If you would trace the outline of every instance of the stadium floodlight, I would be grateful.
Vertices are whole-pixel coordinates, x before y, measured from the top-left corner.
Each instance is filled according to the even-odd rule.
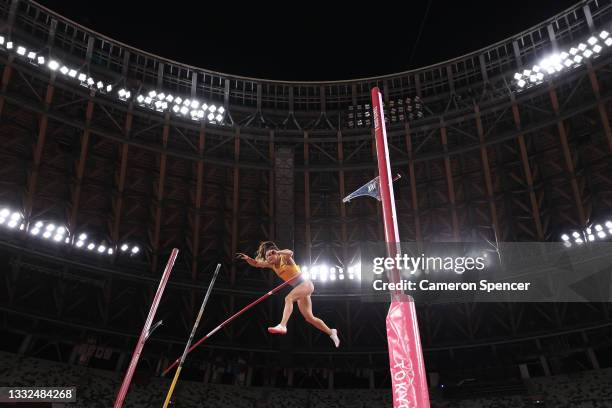
[[[514,74],[514,79],[518,81],[519,80],[524,76],[522,74],[517,72],[517,73]]]
[[[158,101],[155,102],[154,105],[157,110],[161,110],[162,104],[162,102],[158,100]]]
[[[64,234],[66,231],[65,227],[61,226],[58,228],[57,229],[56,233],[60,235],[64,235]]]
[[[49,231],[51,232],[55,230],[55,225],[53,224],[48,224],[45,229],[47,230],[45,231]]]
[[[148,95],[151,98],[155,98],[157,94],[158,93],[154,90],[153,90],[149,92]]]
[[[141,104],[143,103],[145,99],[143,95],[138,95],[136,99],[137,99],[137,102]]]
[[[526,82],[525,81],[521,79],[521,81],[520,79],[517,83],[517,85],[522,88],[526,85]]]
[[[152,98],[148,96],[144,98],[144,103],[147,104],[151,104],[152,100]]]
[[[606,31],[604,30],[600,32],[599,36],[600,38],[605,40],[607,37],[608,39],[609,33]]]
[[[209,121],[213,122],[211,121],[213,121],[215,117],[213,113],[209,113],[207,117]]]
[[[203,103],[201,107],[202,110],[207,111],[208,109],[208,104],[204,103]]]
[[[4,218],[7,218],[10,214],[10,210],[7,208],[3,208],[0,212],[0,216]]]
[[[225,110],[226,109],[222,106],[218,108],[218,113],[222,115],[223,113],[224,115]]]
[[[25,55],[27,51],[25,47],[21,46],[19,46],[16,51],[18,55],[24,56]]]
[[[128,250],[129,248],[130,247],[126,244],[123,244],[120,249],[121,249],[122,252],[124,252]]]
[[[320,279],[322,282],[326,282],[328,278],[329,273],[329,269],[326,265],[322,265],[320,268],[319,272],[320,274]]]
[[[579,55],[576,55],[574,58],[574,62],[579,63],[582,61],[583,57]]]
[[[12,219],[10,220],[14,220],[17,221],[21,219],[22,217],[20,213],[19,212],[15,212],[13,213],[12,213],[10,218]]]
[[[592,36],[587,40],[587,42],[588,44],[592,46],[598,41],[596,37]]]
[[[593,52],[589,49],[588,49],[584,51],[583,56],[586,58],[590,58],[593,54]]]
[[[16,227],[18,223],[14,220],[10,220],[7,225],[11,229]]]
[[[99,247],[98,245],[98,252],[101,253],[105,252],[106,251],[106,247],[104,245],[100,245]]]
[[[139,253],[140,250],[138,246],[133,246],[131,250],[132,254],[136,254]]]
[[[83,83],[85,82],[87,78],[86,74],[82,73],[78,75],[78,80],[82,82]]]
[[[102,81],[98,81],[96,84],[97,88],[101,90],[102,89],[104,88],[104,85]]]
[[[160,101],[164,100],[166,95],[162,92],[163,93],[159,93],[157,96],[157,99],[161,100]]]
[[[84,244],[85,243],[81,240],[80,240],[76,242],[76,246],[79,248],[81,248]]]
[[[574,231],[572,234],[573,237],[576,238],[580,238],[581,236],[578,232]]]
[[[58,242],[62,240],[63,236],[59,234],[56,234],[53,239],[54,241]]]
[[[27,56],[28,59],[32,60],[36,59],[36,53],[31,51],[30,51]]]
[[[114,251],[112,248],[109,248],[107,252],[108,255],[113,255]]]
[[[88,251],[89,250],[93,250],[95,248],[95,244],[91,243],[90,242],[87,246]]]
[[[161,109],[165,111],[165,109],[166,111],[168,107],[168,103],[164,101],[163,101],[161,105]]]
[[[67,244],[70,243],[70,238],[68,237],[66,237],[64,242]]]
[[[200,104],[197,100],[193,100],[190,105],[193,110],[197,110],[199,108]]]
[[[189,110],[186,106],[182,106],[180,109],[180,113],[184,115],[186,115],[189,111]]]
[[[45,57],[43,56],[38,56],[37,61],[38,64],[41,65],[45,64]]]
[[[6,221],[6,219],[1,217],[0,218],[0,225],[3,225]]]
[[[197,111],[197,116],[199,119],[203,119],[205,115],[205,111],[201,109]]]
[[[607,46],[611,46],[612,44],[612,37],[609,37],[605,39],[604,44]]]
[[[170,94],[168,94],[165,99],[166,99],[167,102],[172,103],[174,99],[174,97]]]
[[[31,234],[35,236],[39,234],[40,230],[41,229],[35,228],[33,228],[30,232]]]
[[[587,49],[587,48],[586,44],[582,43],[580,43],[577,48],[578,48],[579,51],[583,51]]]
[[[45,231],[43,234],[43,238],[47,239],[51,237],[52,233],[49,231]]]
[[[59,68],[59,64],[57,61],[53,60],[50,60],[48,64],[49,69],[53,70],[51,71],[55,71]]]
[[[215,117],[215,118],[217,122],[221,122],[223,119],[223,115],[219,114]]]
[[[595,230],[598,231],[598,232],[603,230],[603,229],[602,225],[598,224],[594,226]]]
[[[5,41],[5,37],[4,36],[0,36],[0,45],[4,45]]]
[[[588,240],[591,242],[595,240],[595,236],[593,234],[589,234],[588,236]]]
[[[180,108],[179,105],[174,105],[172,109],[174,111],[172,112],[179,113]]]
[[[216,110],[217,109],[215,105],[210,105],[208,109],[211,113],[214,113]]]
[[[112,85],[110,84],[106,86],[106,92],[111,92],[112,90]]]
[[[605,224],[606,228],[611,229],[612,229],[612,221],[606,221]]]
[[[65,66],[63,66],[60,68],[60,72],[64,75],[68,74],[69,70],[69,68]]]
[[[355,274],[358,280],[361,280],[361,265],[362,264],[358,263],[354,265],[354,268]]]
[[[35,227],[38,228],[42,228],[43,224],[44,226],[43,222],[39,221],[37,223],[36,221]]]
[[[601,239],[604,239],[606,237],[606,233],[602,231],[598,231],[600,232],[597,232],[597,236]]]
[[[85,233],[81,233],[78,238],[79,240],[83,241],[87,239],[87,235]]]
[[[318,276],[319,271],[319,267],[315,265],[311,269],[310,276],[311,274],[311,279],[316,280]]]
[[[87,85],[92,86],[93,86],[95,82],[93,78],[92,77],[88,77],[87,82],[86,80],[87,84]]]
[[[182,99],[181,97],[176,97],[174,101],[174,103],[178,104],[179,105],[181,104],[183,100]]]
[[[7,41],[6,48],[10,50],[11,49],[15,46],[14,45],[12,41],[9,41],[8,43]]]
[[[68,76],[72,78],[75,78],[77,75],[77,71],[73,69],[70,69],[68,73]]]
[[[592,50],[596,53],[600,53],[602,49],[602,47],[598,44],[597,44],[593,46]]]
[[[187,107],[190,106],[191,102],[189,99],[185,99],[183,102],[183,105]]]

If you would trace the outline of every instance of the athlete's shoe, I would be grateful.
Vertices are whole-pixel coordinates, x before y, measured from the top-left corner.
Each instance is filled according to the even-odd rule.
[[[281,334],[283,335],[287,333],[287,328],[284,326],[280,324],[277,325],[273,327],[269,327],[268,329],[268,332],[272,334]]]
[[[331,329],[331,333],[330,337],[334,344],[336,348],[338,348],[340,344],[340,341],[336,329]]]

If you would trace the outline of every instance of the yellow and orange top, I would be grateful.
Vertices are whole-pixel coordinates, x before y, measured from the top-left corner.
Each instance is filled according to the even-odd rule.
[[[284,281],[288,281],[293,279],[301,274],[301,271],[298,265],[291,261],[290,257],[286,255],[280,255],[280,261],[278,265],[272,265],[273,271]]]

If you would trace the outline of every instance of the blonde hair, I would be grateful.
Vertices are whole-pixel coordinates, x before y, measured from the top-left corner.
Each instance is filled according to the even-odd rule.
[[[260,262],[261,262],[265,261],[266,257],[266,252],[271,249],[279,250],[278,249],[278,248],[274,242],[272,241],[263,241],[261,242],[260,242],[259,246],[256,252],[256,256],[255,259]]]

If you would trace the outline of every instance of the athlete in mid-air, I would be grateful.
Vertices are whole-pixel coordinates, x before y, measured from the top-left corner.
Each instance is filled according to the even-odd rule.
[[[299,310],[304,317],[306,321],[329,336],[334,343],[335,347],[339,347],[340,342],[336,329],[332,329],[327,326],[324,321],[313,315],[311,296],[314,290],[313,282],[303,276],[299,267],[295,262],[293,258],[293,251],[287,249],[279,250],[275,243],[271,241],[265,241],[260,243],[256,255],[255,260],[244,253],[238,253],[237,257],[245,261],[250,265],[257,268],[268,268],[273,270],[279,277],[285,281],[289,281],[293,288],[285,298],[283,314],[281,322],[277,325],[273,327],[269,327],[268,331],[273,334],[287,334],[287,323],[292,313],[294,302],[297,302]]]

